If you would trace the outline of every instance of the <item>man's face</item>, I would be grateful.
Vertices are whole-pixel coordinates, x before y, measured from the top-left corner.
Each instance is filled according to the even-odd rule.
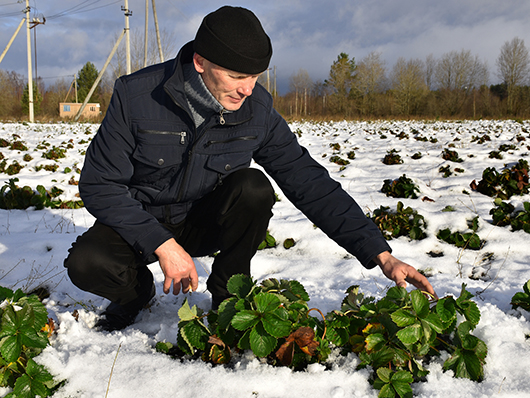
[[[232,111],[236,111],[241,107],[245,99],[250,96],[258,78],[259,74],[254,75],[237,72],[226,69],[207,60],[203,57],[195,53],[193,59],[196,70],[200,73],[206,86],[219,103],[227,110]]]

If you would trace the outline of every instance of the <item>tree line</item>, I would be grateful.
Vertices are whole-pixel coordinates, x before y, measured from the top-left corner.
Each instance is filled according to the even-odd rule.
[[[501,83],[489,86],[490,70],[487,64],[467,50],[448,52],[437,59],[431,54],[424,60],[399,58],[391,68],[387,69],[381,53],[371,52],[358,63],[346,53],[340,53],[331,66],[328,78],[322,82],[313,82],[306,70],[301,69],[290,77],[290,92],[284,96],[276,98],[276,108],[285,116],[296,118],[438,118],[528,118],[530,114],[530,54],[522,39],[517,37],[503,44],[496,62],[496,74]]]
[[[301,69],[289,78],[289,91],[284,95],[279,95],[271,89],[277,110],[288,119],[299,118],[344,118],[348,119],[371,118],[530,118],[530,54],[523,40],[517,37],[503,44],[496,62],[495,72],[501,84],[489,85],[491,71],[488,65],[468,50],[450,51],[437,59],[431,54],[425,60],[400,58],[388,69],[381,53],[372,52],[358,62],[346,53],[340,53],[331,66],[328,77],[323,81],[313,82],[306,70]],[[39,77],[34,83],[34,109],[37,120],[55,120],[59,118],[59,102],[83,102],[99,72],[91,62],[87,62],[73,79],[60,79],[47,88]],[[16,73],[0,70],[0,119],[24,120],[28,113],[28,91],[26,78]],[[103,117],[110,100],[115,79],[125,72],[125,49],[120,48],[89,102],[99,102]],[[131,54],[133,62],[133,71],[160,61],[157,51],[150,51],[147,60],[142,49],[140,32],[133,32]],[[162,41],[165,54],[174,54],[174,38],[163,31]],[[260,82],[266,87],[270,87],[265,74],[260,77]]]

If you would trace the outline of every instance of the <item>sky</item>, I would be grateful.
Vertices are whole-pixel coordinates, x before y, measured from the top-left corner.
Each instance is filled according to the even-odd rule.
[[[348,1],[296,0],[251,0],[227,3],[252,9],[261,21],[273,44],[271,67],[276,67],[277,84],[281,95],[289,90],[289,78],[304,68],[314,82],[326,80],[332,64],[343,51],[358,63],[371,52],[380,52],[388,73],[399,57],[424,60],[431,53],[436,59],[452,51],[468,50],[488,64],[491,84],[499,83],[496,64],[502,45],[516,37],[524,40],[526,47],[530,48],[530,2],[523,0],[354,0]],[[70,81],[86,62],[92,62],[98,70],[102,69],[117,37],[125,27],[124,0],[30,0],[31,18],[47,21],[31,30],[31,43],[37,42],[37,73],[48,86],[60,77]],[[212,0],[191,1],[183,0],[156,0],[156,7],[160,28],[174,40],[174,51],[164,55],[166,59],[174,57],[181,46],[193,39],[203,17],[226,3]],[[0,49],[4,50],[23,16],[24,0],[0,0]],[[27,77],[27,38],[24,24],[0,65],[0,69],[12,71]],[[143,32],[145,24],[145,0],[128,0],[128,8],[132,13],[129,22],[131,31]],[[149,28],[154,29],[153,11],[149,0]],[[32,48],[33,69],[36,51]]]

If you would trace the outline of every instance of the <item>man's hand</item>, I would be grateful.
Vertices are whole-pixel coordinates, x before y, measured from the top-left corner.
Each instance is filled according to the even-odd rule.
[[[381,269],[384,275],[395,282],[397,286],[406,287],[408,282],[415,286],[417,288],[428,293],[437,298],[437,296],[432,286],[425,276],[420,273],[413,267],[399,260],[390,254],[391,253],[387,251],[380,254],[375,258],[373,260]]]
[[[163,288],[164,293],[168,294],[172,284],[173,286],[173,294],[178,295],[182,288],[182,293],[187,293],[191,287],[192,292],[198,289],[198,275],[193,261],[190,255],[173,239],[169,239],[161,245],[155,250],[155,254],[158,258],[160,265],[165,277]]]

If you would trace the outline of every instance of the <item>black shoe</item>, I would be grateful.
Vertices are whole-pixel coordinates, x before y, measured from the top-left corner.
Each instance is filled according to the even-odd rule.
[[[156,292],[154,283],[148,300],[143,300],[139,303],[130,303],[124,306],[111,302],[106,309],[101,315],[100,319],[96,323],[94,327],[95,329],[109,332],[117,330],[121,330],[134,323],[135,320],[140,311],[144,308],[154,296]]]

